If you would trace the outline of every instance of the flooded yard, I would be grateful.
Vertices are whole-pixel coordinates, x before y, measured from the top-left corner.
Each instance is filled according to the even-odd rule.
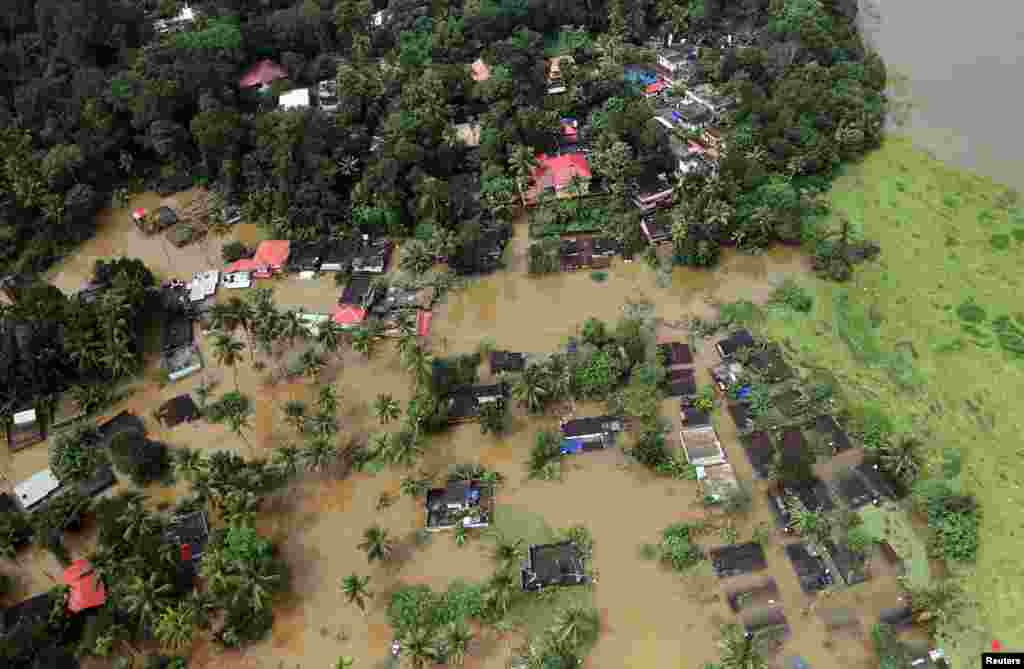
[[[276,623],[268,639],[241,652],[223,652],[204,641],[194,650],[192,668],[327,668],[341,655],[353,655],[359,667],[385,666],[392,635],[385,614],[389,595],[401,583],[427,584],[439,591],[455,579],[478,582],[493,572],[487,539],[477,536],[460,548],[449,533],[438,533],[419,547],[413,537],[424,521],[421,503],[399,495],[400,478],[421,470],[439,479],[451,464],[478,462],[503,474],[507,481],[497,495],[496,525],[503,526],[503,517],[536,517],[557,530],[581,523],[591,531],[595,544],[593,600],[601,614],[602,634],[586,663],[593,669],[682,666],[697,667],[718,657],[714,639],[720,624],[737,620],[726,603],[726,586],[704,568],[681,577],[640,556],[640,544],[657,542],[666,525],[702,516],[696,483],[657,478],[626,459],[620,449],[569,457],[563,482],[526,481],[525,460],[539,428],[557,428],[557,416],[529,417],[516,407],[511,433],[501,438],[482,434],[476,424],[461,425],[429,441],[426,454],[414,472],[391,467],[376,475],[361,473],[340,481],[334,474],[306,474],[268,503],[260,528],[279,544],[293,572],[292,590],[276,610]],[[716,271],[674,270],[671,282],[660,288],[646,263],[615,261],[603,282],[594,281],[586,271],[532,279],[525,275],[526,227],[520,224],[507,254],[507,270],[472,280],[437,309],[431,346],[437,354],[474,351],[486,337],[502,348],[538,353],[555,350],[590,316],[616,322],[626,301],[651,301],[658,317],[669,323],[658,335],[682,340],[686,333],[675,324],[693,315],[712,316],[712,303],[742,298],[763,301],[777,282],[807,272],[807,262],[796,250],[780,248],[758,257],[727,253]],[[894,575],[879,569],[873,581],[829,597],[803,595],[777,534],[768,548],[765,574],[774,577],[793,633],[779,658],[799,653],[815,667],[869,667],[867,636],[828,632],[816,609],[826,607],[854,609],[866,634],[880,609],[893,605],[897,589]],[[177,249],[139,234],[123,212],[107,212],[97,235],[81,253],[53,270],[52,281],[71,292],[84,282],[96,257],[122,254],[141,257],[162,275],[184,277],[210,266],[203,244]],[[378,393],[388,392],[404,404],[410,397],[409,381],[390,342],[381,344],[370,361],[349,350],[334,361],[322,380],[337,383],[343,438],[381,430],[368,407]],[[225,448],[250,457],[249,447],[224,427],[200,422],[163,430],[150,414],[161,402],[199,387],[202,373],[161,389],[154,360],[132,395],[109,413],[130,409],[145,419],[151,436],[172,446],[212,451]],[[249,363],[238,366],[238,384],[256,403],[248,439],[256,456],[268,457],[271,449],[298,440],[294,430],[284,423],[282,407],[288,399],[313,399],[317,387],[309,380],[277,384],[268,382],[273,359],[265,370],[255,371]],[[309,282],[290,277],[271,282],[279,305],[329,313],[340,292],[330,275]],[[466,665],[482,669],[504,669],[518,635],[482,631]],[[364,528],[378,522],[400,540],[400,560],[386,566],[370,565],[358,547]],[[714,418],[729,459],[742,481],[754,478],[729,417],[719,410]],[[49,556],[37,551],[19,567],[23,595],[50,586],[45,572],[59,569]],[[342,599],[339,580],[352,573],[369,576],[373,599],[365,616]],[[38,445],[6,460],[3,473],[16,481],[46,466],[46,446]],[[749,540],[754,527],[770,521],[763,482],[755,483],[753,512],[735,523],[741,541]],[[215,395],[234,387],[234,373],[213,363],[208,338],[197,334],[210,377],[220,380]],[[697,352],[698,381],[706,384],[714,350],[708,345]],[[668,443],[678,445],[678,402],[666,399],[662,413],[674,420]],[[155,502],[172,502],[175,489],[154,487],[147,491]],[[597,404],[577,407],[581,416],[601,411]],[[381,494],[390,495],[395,503],[379,509]],[[219,241],[209,251],[219,265]],[[719,535],[713,531],[705,541],[710,548]],[[70,542],[76,556],[85,548]]]

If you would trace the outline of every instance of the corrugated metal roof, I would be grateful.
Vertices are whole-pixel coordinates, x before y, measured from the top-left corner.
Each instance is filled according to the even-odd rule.
[[[29,510],[44,500],[61,486],[60,482],[54,475],[51,470],[48,468],[33,475],[15,486],[15,494],[24,509]]]

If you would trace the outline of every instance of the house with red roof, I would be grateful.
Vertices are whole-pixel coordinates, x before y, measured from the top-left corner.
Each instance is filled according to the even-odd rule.
[[[73,562],[63,573],[63,583],[69,587],[67,607],[70,612],[74,613],[102,606],[106,600],[106,591],[103,583],[96,574],[92,565],[84,559],[80,559]]]
[[[349,304],[342,304],[337,307],[334,312],[332,317],[333,321],[339,324],[342,328],[349,329],[354,328],[363,323],[366,317],[366,310],[360,307]]]
[[[489,66],[480,59],[477,59],[471,66],[471,75],[473,80],[477,82],[482,82],[487,80],[490,78],[491,72]]]
[[[267,59],[258,62],[248,69],[239,80],[239,87],[245,89],[259,86],[261,89],[265,89],[275,80],[287,78],[287,72],[279,65]]]
[[[590,178],[592,174],[585,154],[579,152],[550,156],[539,153],[536,157],[537,166],[534,171],[530,188],[525,193],[527,204],[536,204],[543,192],[549,193],[558,198],[568,198],[584,194],[588,191]],[[574,179],[580,184],[578,191],[573,187]]]
[[[267,240],[260,243],[253,258],[241,259],[232,263],[225,268],[224,273],[251,272],[255,278],[268,278],[273,274],[282,272],[287,262],[290,251],[290,242],[286,240]]]

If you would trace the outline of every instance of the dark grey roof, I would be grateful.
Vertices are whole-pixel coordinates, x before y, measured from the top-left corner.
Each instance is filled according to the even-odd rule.
[[[363,308],[367,308],[373,297],[373,278],[365,275],[353,275],[348,282],[340,299],[338,304],[351,305]]]
[[[193,344],[193,330],[192,319],[186,315],[175,313],[167,313],[162,330],[162,351],[167,352]]]
[[[447,416],[451,420],[459,420],[473,418],[478,414],[481,399],[500,396],[507,397],[508,393],[508,386],[502,382],[497,384],[464,386],[452,391],[448,398]]]
[[[568,541],[551,544],[529,546],[527,561],[521,573],[522,587],[528,591],[538,590],[548,586],[580,585],[586,582],[581,553],[574,543]]]
[[[689,345],[679,342],[671,342],[659,344],[658,348],[666,362],[667,366],[682,365],[691,365],[693,362],[693,354]]]
[[[2,628],[8,634],[22,625],[31,625],[48,619],[53,606],[53,596],[47,592],[29,598],[7,608],[2,611]]]
[[[711,550],[710,557],[713,569],[719,578],[725,578],[741,574],[762,570],[767,566],[765,555],[762,547],[758,543],[752,542],[730,545]]]
[[[200,417],[200,413],[198,407],[192,398],[190,394],[183,394],[170,399],[159,407],[158,414],[164,424],[168,427],[173,427],[183,422],[195,420]]]
[[[717,346],[719,351],[722,356],[729,356],[737,352],[739,349],[753,346],[755,342],[750,332],[744,328],[735,332],[727,338],[720,341]]]
[[[205,512],[201,511],[195,511],[190,513],[178,515],[172,518],[170,523],[165,531],[165,541],[181,546],[187,545],[191,546],[192,556],[192,562],[196,562],[201,558],[209,539],[209,527]]]
[[[792,564],[802,588],[807,593],[819,591],[824,589],[833,583],[833,578],[821,557],[811,555],[806,545],[802,543],[785,545],[785,551]]]
[[[756,475],[761,478],[766,478],[770,472],[770,468],[774,459],[775,450],[767,433],[761,431],[740,437],[740,441],[747,456],[751,463]]]
[[[689,428],[711,426],[711,418],[709,413],[700,410],[695,407],[683,407],[681,411],[684,420],[684,427]]]
[[[526,364],[526,355],[522,353],[500,350],[490,352],[490,366],[493,372],[499,372],[503,371],[512,372],[524,371]]]
[[[668,395],[671,397],[685,397],[695,395],[697,391],[696,379],[694,370],[690,369],[672,370],[667,380],[668,388]]]
[[[569,420],[564,423],[561,428],[563,435],[568,438],[581,437],[597,434],[602,434],[622,431],[623,428],[621,419],[615,416],[605,415],[606,416],[589,417]]]
[[[459,514],[470,509],[474,510],[473,516],[479,515],[479,521],[488,522],[490,494],[490,488],[477,481],[450,481],[445,488],[436,488],[428,491],[426,499],[426,507],[427,515],[426,524],[428,528],[433,528],[453,526],[458,522]]]
[[[86,498],[96,496],[111,488],[116,484],[117,480],[112,469],[109,465],[102,465],[94,474],[87,479],[83,480],[78,483],[79,492]]]

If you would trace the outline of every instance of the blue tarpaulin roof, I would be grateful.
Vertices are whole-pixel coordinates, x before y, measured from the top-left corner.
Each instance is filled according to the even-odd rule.
[[[565,455],[568,454],[573,454],[582,452],[583,448],[583,441],[576,439],[563,439],[561,443],[560,450],[561,454]]]

